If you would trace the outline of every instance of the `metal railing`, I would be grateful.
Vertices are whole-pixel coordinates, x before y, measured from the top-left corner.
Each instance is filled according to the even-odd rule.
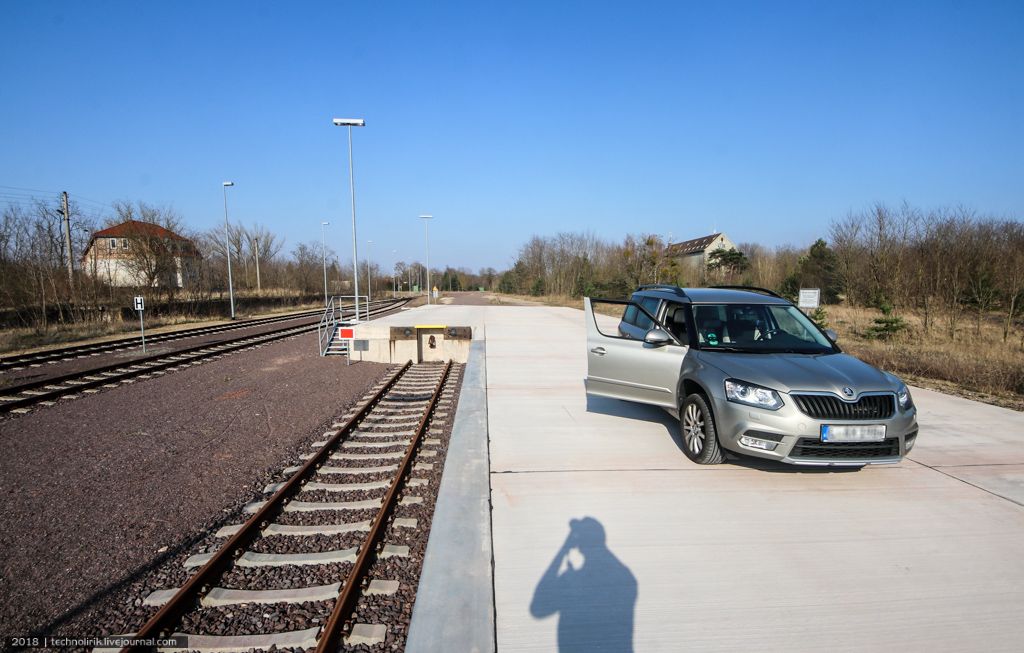
[[[354,313],[353,306],[355,302],[356,296],[331,296],[329,300],[322,318],[318,326],[319,351],[321,356],[325,356],[335,333],[340,325],[360,322],[360,317],[368,322],[371,308],[365,296],[359,296],[359,315],[353,320]],[[344,304],[343,300],[351,300],[349,304]]]

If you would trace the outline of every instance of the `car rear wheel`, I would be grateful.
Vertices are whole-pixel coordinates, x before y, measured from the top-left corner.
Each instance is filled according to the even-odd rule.
[[[687,396],[680,414],[680,422],[684,451],[688,458],[699,464],[718,464],[724,462],[725,458],[724,453],[719,444],[713,416],[706,400],[702,395],[696,393]]]

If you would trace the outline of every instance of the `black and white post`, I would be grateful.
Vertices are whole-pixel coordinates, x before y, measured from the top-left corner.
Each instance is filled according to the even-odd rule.
[[[139,316],[142,346],[142,351],[145,355],[146,351],[143,314],[144,312],[144,297],[140,295],[134,297],[134,308],[137,312]]]

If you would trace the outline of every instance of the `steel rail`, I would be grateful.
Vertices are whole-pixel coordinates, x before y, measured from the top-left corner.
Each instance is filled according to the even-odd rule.
[[[353,568],[348,574],[341,593],[336,602],[317,643],[316,653],[335,653],[339,643],[339,638],[352,629],[351,617],[362,589],[362,581],[379,552],[388,518],[398,498],[398,494],[407,479],[415,455],[447,381],[452,367],[452,363],[450,359],[446,365],[412,439],[397,473],[383,501],[382,506],[373,523],[366,539],[361,546]]]
[[[0,371],[36,363],[58,361],[64,358],[94,352],[102,353],[138,345],[139,341],[137,336],[58,348],[4,358],[0,358]],[[257,327],[280,322],[309,318],[320,314],[320,311],[293,314],[286,317],[263,318],[222,325],[213,325],[205,327],[197,327],[170,333],[147,334],[147,343],[160,342],[219,333],[226,331]]]
[[[210,342],[168,352],[151,355],[71,373],[4,387],[0,387],[0,393],[13,394],[59,384],[86,376],[108,372],[123,368],[146,364],[173,356],[183,355],[209,348],[221,346],[270,335],[296,330],[300,330],[307,326],[316,326],[311,324],[284,328],[259,334],[254,334],[217,342]]]
[[[89,344],[75,345],[29,353],[0,359],[0,371],[31,364],[61,360],[63,357],[90,352],[102,353],[137,345],[139,341],[138,336],[133,336]],[[191,328],[169,333],[161,333],[147,337],[147,342],[163,342],[220,333],[227,331],[258,327],[271,324],[314,317],[322,315],[322,309],[240,321],[232,323]],[[396,301],[394,300],[379,300],[372,303],[379,305]],[[346,304],[343,309],[352,309],[354,304]]]
[[[313,323],[244,337],[219,343],[210,343],[90,369],[22,384],[0,388],[0,393],[7,396],[74,382],[70,387],[54,388],[45,393],[0,402],[0,414],[73,393],[195,361],[282,339],[314,330],[317,325]],[[86,377],[118,371],[118,375],[94,380],[82,380]],[[171,360],[184,355],[190,360]],[[141,369],[129,369],[140,365]]]
[[[413,362],[409,361],[394,374],[374,396],[361,407],[289,480],[218,550],[216,554],[187,581],[161,609],[148,620],[136,634],[134,638],[143,639],[154,638],[165,633],[188,611],[194,608],[197,602],[243,551],[282,510],[287,500],[299,491],[304,484],[329,456],[338,443],[355,428],[393,387],[411,366]],[[122,649],[122,653],[147,650],[146,646],[132,645]]]
[[[301,334],[311,330],[309,325],[289,329],[218,344],[211,344],[178,351],[153,358],[141,359],[137,362],[103,367],[90,370],[76,374],[66,375],[24,385],[4,389],[5,394],[14,394],[44,388],[46,392],[0,402],[0,414],[81,391],[151,373],[176,366]],[[96,379],[83,379],[85,377],[117,371],[117,375]],[[70,386],[48,389],[47,386],[56,386],[74,382]],[[184,356],[189,360],[172,360],[171,357]],[[142,364],[141,369],[130,369]]]

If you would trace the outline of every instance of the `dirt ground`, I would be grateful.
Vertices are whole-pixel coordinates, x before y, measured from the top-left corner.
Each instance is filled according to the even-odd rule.
[[[530,300],[516,296],[505,295],[489,292],[464,291],[462,292],[445,292],[439,299],[439,303],[443,304],[466,305],[485,305],[522,306],[539,306],[544,304],[540,302]]]

